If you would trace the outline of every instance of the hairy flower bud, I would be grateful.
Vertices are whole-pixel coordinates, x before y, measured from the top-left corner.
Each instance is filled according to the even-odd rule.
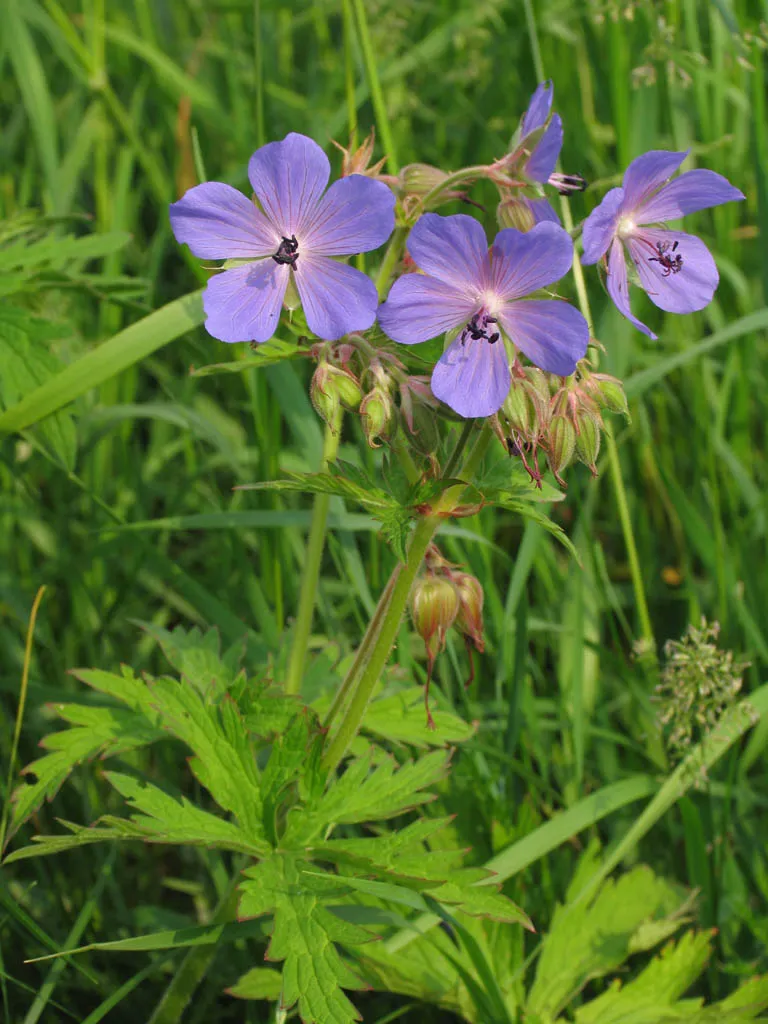
[[[547,435],[547,456],[549,465],[555,477],[560,484],[564,484],[560,473],[569,465],[574,453],[576,442],[576,431],[574,425],[565,415],[557,414],[551,420]]]
[[[461,633],[473,643],[476,650],[481,653],[484,651],[483,616],[484,593],[482,586],[477,578],[467,573],[455,573],[453,577],[453,582],[458,592],[459,600],[459,609],[455,624]]]
[[[525,380],[513,378],[510,391],[502,407],[502,411],[511,428],[525,438],[531,436],[536,418],[536,411]]]
[[[535,225],[535,219],[531,209],[524,199],[516,197],[511,197],[500,202],[497,208],[497,220],[501,228],[514,228],[523,232],[531,230]]]
[[[581,412],[577,415],[576,424],[577,431],[576,436],[576,455],[579,460],[589,467],[593,475],[597,475],[596,462],[600,450],[601,440],[601,431],[598,419],[588,413]]]
[[[629,412],[627,400],[622,383],[617,378],[602,374],[592,374],[590,379],[596,386],[593,396],[600,406],[612,412],[621,414],[629,418]]]
[[[331,380],[333,368],[328,362],[320,362],[313,375],[310,385],[310,398],[313,406],[318,414],[333,431],[336,425],[341,404],[338,391],[331,386]]]
[[[414,627],[425,642],[428,652],[434,658],[444,645],[447,631],[453,624],[459,612],[460,604],[459,592],[454,584],[447,576],[427,575],[416,580],[411,597],[411,611]]]
[[[434,664],[438,653],[444,648],[447,631],[456,620],[460,606],[459,591],[448,576],[428,574],[419,578],[415,581],[411,596],[411,613],[414,627],[425,642],[427,658],[427,680],[425,690],[425,704],[428,726],[432,729],[436,728],[429,708],[429,690]]]
[[[379,441],[389,439],[394,425],[394,404],[387,389],[380,384],[376,384],[364,397],[360,405],[360,411],[363,429],[368,444],[372,449],[380,446]]]
[[[331,428],[336,420],[340,406],[350,411],[356,411],[362,398],[362,390],[358,381],[351,372],[324,361],[318,364],[310,385],[310,397],[315,410]]]

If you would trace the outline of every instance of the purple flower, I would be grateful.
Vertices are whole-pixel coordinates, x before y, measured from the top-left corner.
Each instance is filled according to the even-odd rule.
[[[563,125],[559,115],[555,114],[550,117],[553,99],[553,83],[549,80],[538,86],[521,121],[517,139],[514,143],[510,160],[523,178],[538,185],[550,184],[563,194],[584,190],[586,186],[584,179],[577,175],[566,175],[555,171],[563,143]],[[534,223],[548,221],[559,224],[559,217],[546,198],[522,196],[521,200],[532,214]]]
[[[612,188],[583,224],[583,264],[594,264],[607,254],[607,290],[619,311],[645,334],[655,339],[656,335],[632,314],[629,305],[628,281],[625,247],[637,272],[640,284],[655,305],[668,312],[687,313],[701,310],[710,303],[718,284],[719,276],[712,254],[698,237],[665,228],[664,223],[690,213],[746,197],[720,174],[704,169],[688,170],[673,181],[669,180],[690,152],[651,151],[634,160],[626,170],[622,187]]]
[[[290,278],[296,285],[309,329],[320,338],[333,341],[352,331],[365,330],[375,321],[377,291],[367,275],[332,258],[374,250],[385,242],[394,229],[394,196],[385,184],[357,174],[338,180],[325,192],[330,175],[330,161],[315,141],[292,132],[284,140],[263,145],[250,159],[248,174],[258,205],[227,184],[212,181],[194,187],[170,207],[171,224],[177,241],[187,244],[198,258],[249,261],[212,277],[203,293],[207,332],[224,342],[267,341],[275,332]]]
[[[431,383],[433,394],[465,418],[486,417],[498,411],[508,394],[511,383],[509,360],[502,333],[539,368],[568,377],[586,351],[589,335],[587,323],[577,310],[558,299],[525,299],[529,294],[560,279],[571,268],[573,248],[570,236],[558,225],[542,222],[526,233],[509,228],[498,233],[489,253],[486,235],[480,223],[467,215],[442,216],[428,212],[419,219],[409,236],[407,250],[424,274],[409,274],[397,279],[378,314],[379,324],[395,342],[413,345],[451,330],[460,330],[434,368]]]

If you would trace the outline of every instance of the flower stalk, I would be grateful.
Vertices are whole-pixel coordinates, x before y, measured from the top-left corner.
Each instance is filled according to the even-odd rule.
[[[315,606],[326,533],[327,521],[331,495],[318,493],[314,499],[304,572],[302,578],[298,607],[285,683],[285,691],[290,694],[299,694],[302,681]],[[334,421],[328,424],[325,431],[322,461],[322,470],[336,459],[341,432],[342,412],[338,407],[334,414]]]
[[[424,559],[425,554],[442,519],[441,501],[438,501],[432,514],[419,520],[411,536],[405,563],[399,563],[394,570],[370,622],[353,664],[328,714],[325,725],[329,726],[349,694],[349,702],[339,727],[329,740],[322,762],[323,768],[329,773],[337,767],[360,728],[369,701],[387,663],[405,612],[413,583]],[[483,429],[462,470],[462,478],[469,482],[484,454],[491,435],[489,430]],[[452,475],[469,441],[475,425],[471,420],[465,424],[455,449],[448,462],[444,476]]]

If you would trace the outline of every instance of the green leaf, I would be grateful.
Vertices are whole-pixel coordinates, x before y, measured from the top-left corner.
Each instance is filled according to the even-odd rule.
[[[256,967],[243,974],[234,985],[226,990],[229,995],[243,999],[277,1001],[280,997],[282,989],[282,976],[280,972],[270,968]]]
[[[656,1024],[668,1010],[671,1018],[692,1016],[701,1005],[702,1000],[688,1000],[683,1004],[677,1002],[704,970],[711,951],[711,934],[688,932],[677,944],[671,943],[632,981],[622,986],[620,981],[615,981],[608,990],[575,1011],[575,1024]]]
[[[50,345],[69,333],[69,329],[33,316],[21,309],[2,303],[0,309],[0,407],[7,409],[56,376],[61,369],[61,362],[50,350]],[[68,470],[74,469],[77,446],[75,424],[70,414],[60,411],[40,424],[33,436]]]
[[[118,772],[105,772],[106,778],[129,803],[132,808],[142,813],[132,815],[130,821],[139,831],[139,837],[148,841],[182,845],[211,847],[244,852],[254,856],[264,856],[270,851],[266,842],[252,839],[235,825],[199,808],[181,795],[174,797],[148,782]]]
[[[260,780],[251,739],[236,703],[227,697],[217,703],[207,702],[203,695],[183,681],[161,678],[152,683],[153,702],[163,724],[173,735],[187,745],[195,755],[190,761],[192,771],[222,809],[235,815],[248,840],[259,846],[264,840]]]
[[[433,799],[433,795],[423,791],[444,777],[448,759],[445,752],[437,751],[399,767],[394,759],[388,758],[372,770],[370,757],[358,759],[350,764],[342,777],[338,778],[314,806],[306,808],[298,807],[293,809],[290,815],[285,840],[291,845],[307,842],[332,825],[384,820]]]
[[[56,412],[90,389],[115,376],[205,320],[201,300],[202,290],[172,302],[132,325],[78,359],[34,389],[0,415],[0,435],[23,430]]]
[[[248,919],[274,913],[274,924],[267,959],[283,962],[281,1007],[287,1010],[297,1004],[300,1016],[306,1022],[321,1021],[325,1024],[351,1024],[361,1018],[341,989],[359,989],[363,986],[336,948],[336,943],[353,946],[368,942],[374,937],[360,927],[333,914],[323,903],[338,885],[335,879],[302,872],[307,863],[298,855],[277,853],[245,872],[247,879],[242,885],[238,917]]]
[[[436,728],[430,730],[425,719],[422,687],[410,687],[374,700],[368,706],[362,725],[363,731],[389,741],[409,744],[420,748],[450,745],[467,741],[475,732],[475,726],[467,723],[451,712],[438,709],[432,712]]]
[[[137,679],[129,669],[125,668],[122,676],[96,671],[84,671],[74,674],[96,689],[128,704],[130,709],[71,704],[54,705],[58,715],[74,727],[48,735],[41,744],[51,752],[24,768],[24,774],[34,777],[34,782],[24,782],[13,794],[14,803],[9,832],[9,838],[38,809],[44,799],[52,799],[66,778],[78,764],[99,756],[106,757],[129,751],[153,742],[165,735],[160,728],[157,715],[151,709],[147,684]]]
[[[161,931],[142,936],[91,944],[33,959],[27,962],[38,962],[95,950],[102,952],[145,952],[193,946],[214,945],[222,945],[252,937],[262,937],[264,929],[259,921],[239,921],[230,923]]]
[[[252,356],[243,358],[235,356],[230,362],[212,364],[192,370],[191,375],[197,377],[203,377],[224,374],[240,373],[253,369],[258,369],[290,359],[308,356],[310,350],[299,345],[294,341],[285,341],[273,337],[272,340],[254,347]]]
[[[650,933],[656,938],[669,934],[682,925],[685,900],[679,889],[657,877],[645,865],[635,868],[615,881],[609,880],[603,884],[592,901],[574,899],[597,869],[594,851],[584,856],[569,888],[569,902],[556,908],[549,931],[542,945],[535,980],[528,994],[526,1010],[532,1017],[552,1018],[562,1011],[574,994],[582,989],[587,982],[617,969],[635,949],[642,948],[642,944],[633,944],[633,938],[651,923],[656,926]]]
[[[196,628],[189,630],[177,627],[171,633],[150,623],[136,622],[159,643],[168,662],[203,694],[221,695],[230,689],[238,675],[245,652],[245,642],[235,645],[222,656],[221,651],[220,635],[215,628],[204,632]]]

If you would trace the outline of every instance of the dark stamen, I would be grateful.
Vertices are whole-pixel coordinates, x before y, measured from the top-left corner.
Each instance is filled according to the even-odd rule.
[[[272,259],[277,263],[281,265],[289,265],[292,270],[296,271],[296,263],[299,257],[298,248],[298,242],[294,234],[290,239],[284,236],[281,241],[276,254],[272,255]]]

